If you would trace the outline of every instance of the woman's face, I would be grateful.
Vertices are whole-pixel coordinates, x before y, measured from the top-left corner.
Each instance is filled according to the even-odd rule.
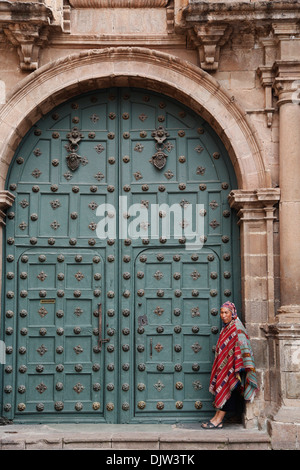
[[[220,312],[220,316],[223,322],[226,324],[230,323],[230,322],[232,319],[232,312],[227,308],[221,308]]]

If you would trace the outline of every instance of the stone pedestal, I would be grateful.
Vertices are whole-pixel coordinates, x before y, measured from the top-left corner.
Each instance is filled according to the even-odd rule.
[[[300,256],[300,233],[299,229],[300,215],[300,164],[300,100],[298,96],[300,89],[300,80],[296,80],[300,73],[300,61],[296,66],[288,62],[278,61],[276,65],[277,76],[276,85],[279,99],[278,104],[280,108],[280,186],[281,190],[280,211],[280,266],[281,288],[281,309],[278,313],[292,315],[297,314],[300,322],[300,278],[299,274]]]
[[[300,341],[300,323],[291,322],[285,321],[281,323],[280,318],[287,320],[292,318],[288,313],[286,318],[284,318],[284,312],[277,317],[277,322],[267,327],[266,336],[269,342],[270,362],[270,392],[273,403],[273,408],[272,419],[269,420],[268,426],[272,441],[272,445],[274,449],[299,449],[300,445]]]

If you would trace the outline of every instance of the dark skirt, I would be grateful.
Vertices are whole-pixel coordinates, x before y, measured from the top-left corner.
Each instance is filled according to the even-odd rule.
[[[230,397],[226,402],[221,409],[222,411],[229,412],[241,412],[242,406],[242,398],[239,387],[236,387],[232,392]]]

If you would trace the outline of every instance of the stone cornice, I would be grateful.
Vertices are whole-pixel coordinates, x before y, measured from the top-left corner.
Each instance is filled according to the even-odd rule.
[[[0,227],[1,225],[5,226],[5,222],[4,221],[6,214],[6,210],[10,207],[11,207],[14,202],[15,196],[7,190],[2,190],[4,191],[0,191]]]
[[[5,211],[6,211],[7,208],[11,207],[14,201],[15,197],[13,194],[6,190],[2,190],[4,191],[0,191],[0,210]]]
[[[12,2],[4,0],[0,0],[0,25],[7,24],[11,23],[26,22],[41,24],[50,24],[50,21],[53,20],[53,14],[52,10],[42,3]]]
[[[271,48],[279,50],[278,55],[281,59],[288,58],[286,41],[295,41],[300,42],[300,0],[283,0],[263,1],[259,0],[254,2],[246,1],[242,2],[236,1],[223,2],[190,0],[189,4],[183,9],[179,24],[175,22],[175,32],[187,35],[190,46],[198,50],[201,68],[208,71],[217,70],[219,61],[220,47],[224,45],[232,38],[246,31],[254,33],[259,37],[266,51],[270,52]],[[266,82],[266,73],[261,73],[266,97],[265,109],[268,119],[268,126],[271,126],[273,110],[269,90],[272,85]],[[270,66],[274,64],[265,62],[264,66]]]
[[[69,0],[70,5],[75,8],[145,8],[162,7],[166,7],[170,0]]]
[[[188,6],[183,10],[183,18],[188,24],[218,21],[218,22],[235,23],[241,21],[253,22],[255,20],[283,21],[291,20],[295,21],[300,19],[300,0],[286,0],[282,1],[278,0],[269,1],[243,2],[213,2],[192,0]]]
[[[9,41],[16,47],[20,58],[20,68],[25,71],[32,71],[38,68],[39,64],[39,56],[40,48],[47,44],[49,33],[52,28],[58,31],[66,31],[67,24],[66,17],[69,8],[64,7],[60,10],[50,8],[43,3],[18,1],[12,2],[4,0],[0,0],[0,28],[4,33]]]
[[[290,61],[286,60],[279,60],[274,62],[273,69],[275,79],[273,85],[273,87],[278,98],[277,106],[279,107],[286,103],[291,103],[300,104],[299,89],[300,91],[300,61],[292,60]]]
[[[191,43],[193,43],[198,50],[201,68],[208,71],[217,70],[218,66],[219,58],[220,46],[224,45],[228,39],[232,31],[232,28],[226,24],[218,24],[210,25],[198,24],[188,31],[188,36]]]

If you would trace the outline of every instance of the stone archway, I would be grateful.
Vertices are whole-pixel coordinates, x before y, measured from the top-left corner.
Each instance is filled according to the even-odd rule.
[[[270,186],[270,177],[264,166],[261,149],[255,132],[252,128],[244,112],[235,101],[220,85],[214,78],[194,65],[168,54],[138,47],[116,47],[78,53],[45,65],[22,81],[1,111],[0,116],[1,121],[0,136],[1,147],[0,162],[1,184],[3,188],[9,164],[21,139],[34,123],[51,109],[67,99],[81,92],[112,86],[132,86],[145,88],[163,93],[182,102],[201,115],[214,129],[222,140],[228,152],[235,170],[240,189],[251,189]]]

